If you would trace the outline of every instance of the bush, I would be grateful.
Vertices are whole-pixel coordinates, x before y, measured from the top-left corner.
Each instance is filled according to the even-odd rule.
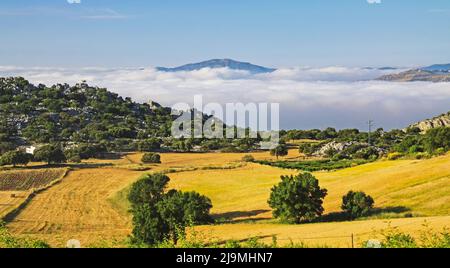
[[[281,155],[281,157],[289,155],[288,154],[288,147],[284,144],[280,144],[275,148],[270,151],[270,153],[272,156],[276,156],[277,160]]]
[[[157,139],[145,139],[147,140],[140,141],[138,144],[138,150],[141,152],[149,152],[153,151],[158,150],[161,148],[161,141]]]
[[[389,159],[387,160],[397,160],[403,157],[404,155],[401,153],[397,152],[393,152],[393,153],[388,154],[387,158]]]
[[[435,154],[439,156],[444,155],[447,153],[447,152],[448,151],[443,148],[438,148],[435,152]]]
[[[322,204],[323,204],[323,200],[327,194],[327,189],[320,189],[318,180],[312,175],[308,173],[304,173],[296,176],[281,176],[282,182],[273,188],[268,202],[271,208],[273,208],[273,214],[275,218],[279,218],[283,221],[294,223],[298,223],[311,221],[320,216],[321,216],[324,210]]]
[[[349,191],[343,198],[343,202],[341,208],[353,219],[364,216],[367,216],[370,212],[374,205],[374,201],[371,196],[367,195],[363,192],[357,192]]]
[[[379,152],[373,147],[368,147],[361,149],[354,154],[353,157],[359,159],[372,160],[376,160],[379,156]]]
[[[45,242],[40,240],[28,239],[21,238],[15,237],[9,233],[4,224],[4,223],[0,222],[0,248],[49,248],[50,246]]]
[[[254,162],[255,160],[255,158],[251,155],[245,155],[242,159],[242,161],[247,162]]]
[[[144,163],[154,163],[158,164],[161,163],[161,158],[159,154],[153,153],[145,153],[142,157],[141,161]]]
[[[304,154],[307,156],[312,156],[316,151],[320,149],[322,145],[321,144],[313,143],[303,143],[299,145],[299,152]]]
[[[421,231],[419,236],[415,239],[412,235],[402,232],[398,228],[390,227],[385,230],[381,231],[382,238],[381,243],[381,248],[450,248],[450,233],[448,229],[444,229],[441,231],[436,231],[430,228],[425,224],[426,229]],[[367,246],[367,242],[362,245]]]

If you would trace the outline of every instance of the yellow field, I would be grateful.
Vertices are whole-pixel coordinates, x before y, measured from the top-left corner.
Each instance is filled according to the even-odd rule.
[[[191,171],[172,173],[170,187],[185,190],[194,190],[210,197],[214,206],[212,211],[218,219],[225,219],[235,221],[230,224],[197,227],[207,236],[221,240],[226,239],[243,239],[258,235],[270,242],[272,235],[277,235],[281,245],[289,242],[291,238],[295,242],[302,241],[311,245],[348,246],[352,232],[360,240],[370,237],[374,229],[381,229],[387,227],[386,221],[373,218],[363,221],[323,223],[294,226],[278,224],[271,219],[271,213],[267,203],[271,188],[279,182],[280,175],[295,174],[294,170],[286,170],[249,163],[236,165],[245,154],[227,154],[209,153],[207,154],[162,154],[163,164],[146,166],[151,171],[132,171],[130,167],[144,167],[140,163],[141,154],[132,154],[118,160],[88,160],[94,164],[111,164],[103,167],[80,168],[73,170],[60,183],[37,195],[7,227],[16,234],[41,238],[50,242],[52,246],[63,247],[68,239],[78,239],[85,245],[102,245],[102,240],[109,246],[120,246],[131,230],[130,217],[127,213],[126,190],[143,173],[164,171],[169,169],[188,170],[192,168],[200,168]],[[334,172],[319,172],[314,174],[319,178],[322,187],[327,188],[329,192],[324,205],[327,213],[339,211],[342,195],[351,190],[364,190],[375,198],[377,206],[384,209],[383,216],[402,215],[407,212],[415,216],[425,216],[429,218],[416,218],[392,219],[392,224],[414,233],[421,228],[425,219],[432,226],[438,228],[450,225],[450,155],[425,160],[382,161]],[[254,153],[256,159],[274,159],[267,153]],[[236,166],[231,169],[203,169],[199,167],[217,167],[219,166]],[[301,157],[294,149],[286,159]],[[244,220],[263,220],[252,224]]]
[[[0,194],[0,218],[2,218],[9,213],[19,206],[26,200],[29,195],[29,193],[28,192],[14,191],[1,191]]]
[[[13,211],[26,201],[29,196],[34,192],[50,187],[56,182],[62,179],[66,172],[66,169],[58,168],[60,169],[38,169],[14,171],[0,171],[0,219],[4,218],[8,214]]]
[[[228,224],[212,226],[202,226],[194,228],[212,242],[219,242],[231,239],[241,241],[248,239],[250,237],[258,237],[263,242],[270,245],[275,235],[279,246],[288,246],[293,243],[298,244],[303,244],[309,247],[340,247],[345,248],[352,247],[352,234],[355,247],[361,247],[363,242],[372,239],[381,239],[381,232],[389,228],[394,228],[412,235],[417,238],[426,230],[442,231],[446,227],[450,226],[450,216],[443,216],[439,217],[413,218],[382,220],[372,220],[348,222],[337,222],[295,225],[271,224]]]
[[[82,169],[70,172],[62,182],[37,195],[30,203],[7,227],[12,233],[32,235],[45,240],[55,246],[65,246],[65,242],[72,238],[79,239],[85,245],[103,240],[124,239],[129,234],[130,226],[130,219],[128,215],[124,215],[115,210],[107,200],[114,194],[138,178],[139,172],[130,171],[116,168],[100,168],[96,169]]]
[[[343,196],[350,190],[361,190],[373,196],[377,202],[377,206],[384,208],[389,207],[422,216],[443,215],[450,215],[450,155],[427,160],[419,161],[402,160],[398,161],[382,161],[338,171],[332,172],[318,172],[314,174],[320,181],[321,187],[328,189],[328,195],[325,200],[324,207],[327,213],[339,211]],[[249,163],[246,167],[229,170],[204,170],[171,174],[171,187],[188,191],[195,190],[211,198],[214,206],[213,213],[224,214],[233,218],[252,217],[271,217],[267,203],[271,187],[278,183],[281,175],[294,174],[298,172],[291,170],[286,170]],[[238,217],[233,217],[234,213]]]

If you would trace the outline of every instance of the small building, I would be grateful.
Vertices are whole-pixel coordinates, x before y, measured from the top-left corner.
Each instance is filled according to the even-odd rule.
[[[31,154],[34,155],[34,153],[37,148],[34,146],[29,146],[31,147],[27,147],[26,146],[25,151],[27,154]]]

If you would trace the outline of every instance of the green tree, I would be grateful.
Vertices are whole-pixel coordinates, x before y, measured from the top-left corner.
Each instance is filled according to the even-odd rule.
[[[149,174],[145,175],[139,180],[132,185],[130,192],[128,196],[129,201],[134,205],[142,205],[148,203],[155,204],[162,199],[165,190],[170,179],[169,177],[163,174],[156,173],[158,174]]]
[[[311,221],[320,216],[321,216],[324,210],[322,204],[323,204],[323,200],[327,194],[327,190],[320,188],[318,180],[311,173],[305,173],[295,176],[281,176],[281,183],[273,188],[268,203],[273,210],[274,217],[279,218],[283,221],[297,223]]]
[[[206,197],[194,192],[189,192],[185,193],[180,191],[172,190],[171,189],[157,205],[157,209],[161,217],[164,221],[168,232],[167,237],[171,239],[175,245],[179,237],[185,235],[185,228],[190,225],[209,223],[211,219],[209,212],[212,207],[211,200]]]
[[[286,144],[280,144],[275,148],[270,151],[270,152],[272,156],[276,156],[277,160],[280,156],[282,157],[288,155],[288,146],[287,148]]]
[[[31,161],[33,156],[24,152],[20,151],[9,151],[1,156],[0,161],[1,165],[13,165],[14,167],[17,165],[26,165]]]
[[[429,130],[426,134],[424,138],[424,146],[426,150],[430,153],[434,153],[438,149],[442,148],[443,151],[447,152],[450,148],[450,127],[439,127],[441,128],[436,128]]]
[[[355,192],[351,191],[346,194],[348,195],[343,196],[343,202],[341,208],[353,219],[360,217],[365,216],[369,214],[374,205],[374,199],[370,196],[363,192]]]
[[[149,152],[157,150],[159,150],[161,146],[161,141],[157,139],[145,139],[147,140],[140,141],[138,144],[138,150],[141,152]]]
[[[41,161],[45,162],[49,164],[55,164],[64,163],[67,161],[64,153],[58,145],[47,145],[40,148],[35,151],[34,157],[37,161]]]
[[[186,226],[190,224],[201,224],[210,222],[211,218],[209,212],[212,207],[210,199],[197,193],[193,192],[184,193],[180,191],[172,190],[165,194],[165,190],[170,179],[166,175],[160,174],[145,175],[142,179],[133,184],[128,197],[132,205],[133,221],[133,236],[134,242],[142,243],[150,245],[154,245],[161,242],[165,239],[172,239],[175,245],[179,236],[184,234]]]
[[[144,163],[154,163],[158,164],[161,163],[161,158],[159,154],[153,153],[145,153],[142,157],[141,161]]]

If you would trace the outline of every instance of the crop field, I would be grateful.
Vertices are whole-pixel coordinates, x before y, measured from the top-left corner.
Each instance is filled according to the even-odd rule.
[[[26,192],[14,191],[0,191],[0,218],[2,218],[9,213],[19,206],[26,200],[30,193]]]
[[[317,247],[338,247],[347,248],[352,247],[352,239],[354,247],[361,247],[364,242],[370,239],[381,239],[383,231],[393,228],[412,235],[416,238],[420,238],[423,233],[431,230],[440,231],[449,226],[450,220],[450,216],[444,216],[440,217],[408,218],[383,220],[381,219],[346,222],[338,222],[292,225],[268,223],[250,223],[228,224],[196,227],[195,230],[203,236],[205,240],[217,243],[232,239],[239,241],[245,240],[251,237],[256,237],[266,244],[271,244],[275,235],[278,245],[288,247],[293,244],[296,246]]]
[[[34,189],[38,189],[46,186],[55,180],[63,176],[66,171],[65,169],[39,169],[37,170],[15,171],[8,171],[0,172],[0,191],[26,191]]]
[[[0,172],[0,218],[2,218],[9,213],[18,207],[29,197],[32,192],[49,186],[56,181],[62,178],[66,174],[66,169],[61,168],[57,169],[43,169],[27,170],[5,171]]]
[[[139,177],[139,172],[130,171],[116,168],[88,168],[71,171],[62,182],[37,195],[17,217],[7,225],[11,232],[18,234],[34,235],[43,239],[55,246],[64,247],[67,240],[74,238],[81,240],[86,245],[104,240],[111,241],[117,238],[125,239],[130,229],[130,218],[120,213],[108,203],[108,198],[131,183]]]
[[[373,196],[376,201],[377,213],[368,218],[352,222],[329,222],[299,225],[288,225],[280,224],[271,217],[271,212],[267,202],[272,187],[279,182],[281,175],[297,174],[296,170],[284,169],[240,161],[245,154],[231,154],[210,153],[206,154],[162,154],[162,164],[149,166],[150,170],[140,171],[128,167],[132,165],[139,166],[142,154],[131,154],[116,160],[89,160],[89,163],[100,163],[109,165],[73,169],[60,183],[37,195],[31,201],[7,227],[15,234],[44,239],[54,246],[63,248],[68,239],[79,239],[83,246],[123,246],[131,230],[131,218],[128,213],[127,188],[144,173],[177,170],[169,174],[171,180],[170,187],[187,191],[195,190],[210,197],[214,205],[212,212],[220,224],[196,227],[204,236],[221,241],[227,239],[235,239],[239,240],[257,236],[269,243],[275,234],[281,244],[286,245],[292,242],[316,246],[348,247],[351,235],[355,236],[355,243],[376,236],[373,232],[387,227],[389,222],[393,225],[417,235],[425,222],[430,226],[438,229],[449,225],[450,218],[450,154],[426,160],[411,160],[381,161],[336,171],[313,173],[320,181],[321,186],[329,190],[324,205],[326,214],[340,211],[341,197],[350,190],[362,190]],[[274,159],[267,153],[253,153],[257,160]],[[279,159],[286,160],[302,157],[298,152],[291,151],[289,156]]]

